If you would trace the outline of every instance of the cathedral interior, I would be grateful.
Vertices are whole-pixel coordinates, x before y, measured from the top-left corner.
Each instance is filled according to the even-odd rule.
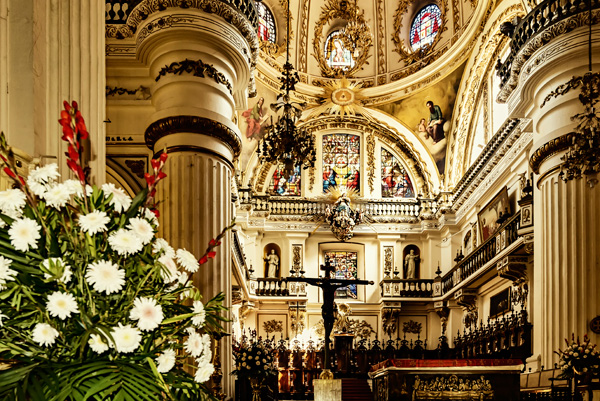
[[[334,278],[373,281],[373,285],[342,285],[334,292],[338,316],[333,334],[355,334],[349,349],[378,346],[435,352],[445,343],[453,358],[518,358],[527,374],[553,369],[565,338],[587,334],[593,344],[600,340],[600,208],[598,116],[600,49],[600,13],[598,0],[123,0],[89,1],[69,0],[0,0],[0,129],[18,152],[24,170],[38,163],[57,162],[65,176],[69,174],[56,120],[64,99],[78,100],[90,132],[87,158],[94,183],[112,182],[133,197],[144,187],[152,156],[164,151],[170,155],[160,189],[160,236],[201,256],[209,240],[235,220],[216,255],[193,279],[206,298],[225,292],[230,335],[221,341],[222,393],[234,396],[232,344],[246,335],[272,339],[284,347],[305,349],[323,339],[322,290],[298,279],[323,276],[323,265],[334,266]],[[475,349],[472,344],[510,331],[512,337]],[[281,117],[289,107],[295,110],[292,135]],[[287,384],[278,383],[291,394],[298,385],[290,375]],[[574,136],[587,133],[594,138],[581,145]],[[299,138],[291,150],[277,146]]]

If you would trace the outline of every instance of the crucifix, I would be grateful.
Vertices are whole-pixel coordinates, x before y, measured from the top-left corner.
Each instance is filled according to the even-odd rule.
[[[321,265],[321,268],[325,273],[324,277],[313,278],[297,277],[288,277],[284,279],[289,282],[304,282],[321,288],[323,292],[322,314],[325,332],[324,357],[324,368],[319,379],[333,379],[333,375],[330,370],[329,350],[330,342],[330,335],[334,325],[335,319],[335,306],[334,302],[335,298],[335,292],[338,288],[353,284],[356,285],[365,285],[374,284],[373,281],[353,279],[339,279],[330,276],[336,269],[327,261],[325,266]]]

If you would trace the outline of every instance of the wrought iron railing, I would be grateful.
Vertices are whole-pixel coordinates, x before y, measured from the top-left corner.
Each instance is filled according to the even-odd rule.
[[[489,238],[463,259],[451,270],[442,277],[442,291],[444,294],[450,291],[460,283],[481,269],[491,260],[504,248],[515,242],[518,238],[517,232],[520,219],[520,211],[505,221],[492,237]],[[504,245],[500,248],[499,244]]]
[[[592,9],[596,9],[600,7],[600,0],[546,0],[541,3],[529,13],[524,18],[515,29],[511,37],[511,48],[510,53],[507,58],[499,67],[498,72],[501,82],[503,88],[510,78],[514,60],[522,49],[539,34],[549,27],[558,23],[574,15],[585,12],[589,9],[590,1]]]
[[[106,24],[125,24],[129,15],[134,8],[144,0],[106,0],[105,15]],[[253,0],[217,0],[232,7],[245,16],[256,30],[258,26],[258,14]],[[189,0],[181,0],[181,6],[183,7],[188,3],[192,2]]]
[[[232,234],[233,241],[233,245],[232,245],[234,257],[239,265],[243,271],[244,276],[246,280],[251,279],[249,269],[246,262],[245,252],[244,251],[239,238],[237,230],[233,230],[233,236]]]

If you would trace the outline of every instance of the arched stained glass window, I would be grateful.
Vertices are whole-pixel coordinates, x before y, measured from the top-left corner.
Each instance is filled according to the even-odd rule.
[[[324,56],[328,67],[340,69],[349,69],[354,67],[355,61],[349,49],[346,49],[341,38],[342,32],[338,30],[329,34],[325,42],[325,52]]]
[[[403,198],[414,197],[415,195],[412,183],[406,170],[394,155],[390,152],[383,148],[381,150],[381,157],[382,163],[381,167],[382,187],[382,197]]]
[[[413,50],[417,50],[433,43],[435,37],[438,33],[441,23],[441,10],[436,4],[429,4],[419,11],[412,24],[410,32],[410,42]]]
[[[292,175],[286,180],[282,173],[283,169],[283,165],[278,165],[270,181],[268,189],[269,194],[277,196],[301,196],[301,173],[300,166],[296,166]]]
[[[347,251],[325,251],[325,263],[329,262],[335,269],[334,278],[339,279],[357,279],[357,269],[358,265],[357,252]],[[345,287],[341,287],[336,290],[335,298],[348,298],[357,299],[357,288],[355,284],[352,284]]]
[[[255,2],[257,9],[259,18],[258,25],[258,35],[261,40],[276,43],[276,31],[275,24],[272,12],[269,9],[263,2]]]
[[[337,186],[352,188],[360,192],[360,138],[358,135],[344,134],[323,135],[323,191],[325,192],[331,187]]]

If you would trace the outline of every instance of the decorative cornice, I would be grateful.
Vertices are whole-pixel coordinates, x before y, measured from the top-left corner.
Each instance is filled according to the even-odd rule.
[[[155,121],[145,130],[145,139],[147,147],[152,149],[155,143],[161,138],[174,133],[191,133],[200,134],[220,139],[231,151],[233,155],[237,158],[241,151],[241,140],[232,129],[221,123],[207,118],[195,116],[171,116]]]
[[[549,158],[565,150],[569,147],[572,142],[572,139],[575,134],[573,133],[569,133],[553,139],[546,143],[540,147],[534,152],[530,158],[529,162],[530,166],[534,173],[539,174],[539,169],[542,163]]]
[[[255,28],[247,16],[233,6],[219,0],[144,0],[130,12],[125,25],[106,25],[106,38],[113,38],[120,39],[133,37],[141,23],[151,15],[169,8],[192,9],[197,9],[209,14],[214,14],[222,18],[237,29],[246,40],[250,48],[250,69],[251,77],[248,86],[249,94],[252,98],[256,93],[255,82],[253,77],[259,52],[259,39]]]
[[[185,72],[201,78],[205,78],[205,75],[213,79],[218,84],[226,86],[230,94],[232,94],[232,86],[223,73],[219,72],[213,65],[204,63],[200,60],[192,60],[186,59],[179,62],[174,62],[169,65],[162,68],[155,79],[156,83],[164,76],[168,74],[180,75]]]
[[[536,33],[534,37],[528,40],[524,46],[520,49],[511,62],[509,76],[506,82],[501,88],[497,98],[497,102],[504,103],[508,100],[510,95],[519,83],[519,78],[522,68],[533,54],[554,39],[579,27],[587,25],[589,21],[587,7],[578,14],[557,22]],[[600,21],[600,11],[596,10],[592,14],[592,24],[598,24]]]

